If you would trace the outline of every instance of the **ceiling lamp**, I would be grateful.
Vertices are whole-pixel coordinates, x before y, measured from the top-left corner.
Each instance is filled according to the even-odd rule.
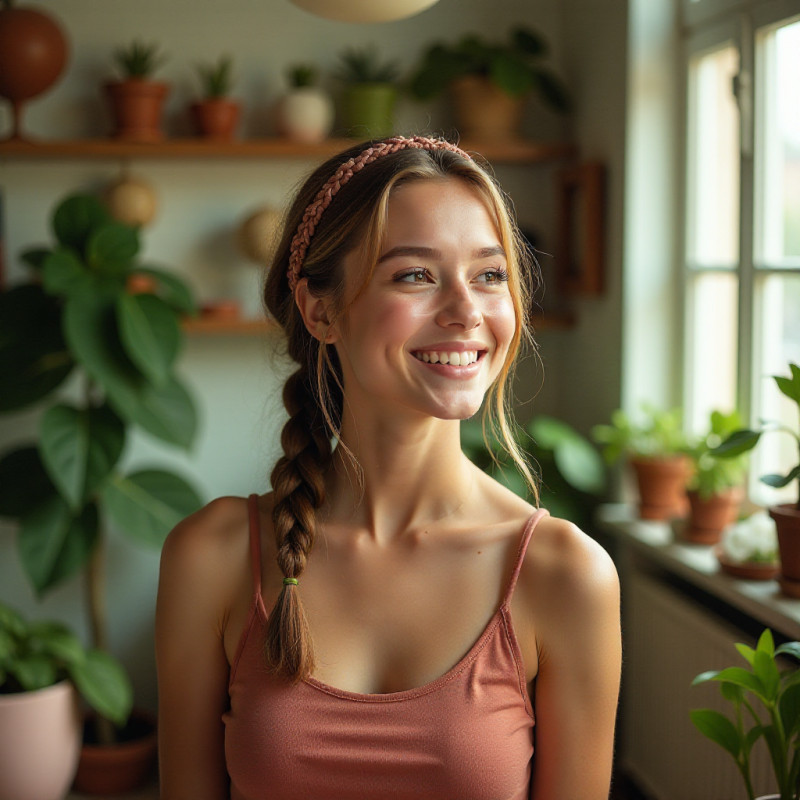
[[[290,0],[297,6],[318,16],[333,20],[349,22],[387,22],[409,17],[421,12],[434,5],[439,0]]]

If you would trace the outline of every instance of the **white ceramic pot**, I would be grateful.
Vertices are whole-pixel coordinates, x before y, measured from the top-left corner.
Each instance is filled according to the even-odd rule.
[[[291,91],[282,99],[278,107],[278,126],[281,134],[292,140],[304,143],[317,143],[323,141],[331,131],[334,119],[334,104],[332,98],[322,90],[314,87],[302,87]]]
[[[63,800],[69,790],[76,771],[82,740],[82,723],[76,690],[68,680],[38,691],[4,695],[0,695],[0,800]]]

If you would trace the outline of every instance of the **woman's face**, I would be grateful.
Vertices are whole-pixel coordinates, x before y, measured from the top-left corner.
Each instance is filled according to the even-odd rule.
[[[479,411],[484,395],[501,370],[515,330],[515,312],[507,281],[507,260],[492,218],[477,192],[459,178],[411,181],[395,189],[389,201],[387,230],[379,259],[371,278],[337,324],[336,346],[342,366],[347,406],[357,414],[360,408],[379,407],[388,413],[432,416],[441,419],[465,419]],[[345,258],[348,297],[357,292],[364,271],[358,251]]]

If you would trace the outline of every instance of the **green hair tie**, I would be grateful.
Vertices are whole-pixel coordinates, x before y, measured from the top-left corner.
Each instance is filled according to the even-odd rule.
[[[298,585],[298,579],[296,578],[284,578],[283,580],[283,584],[286,585]]]

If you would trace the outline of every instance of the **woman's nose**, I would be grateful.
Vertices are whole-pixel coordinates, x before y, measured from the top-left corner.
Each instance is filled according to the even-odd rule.
[[[437,322],[441,327],[459,326],[466,330],[472,330],[482,322],[482,313],[472,294],[467,286],[459,284],[444,288],[441,306],[437,315]]]

